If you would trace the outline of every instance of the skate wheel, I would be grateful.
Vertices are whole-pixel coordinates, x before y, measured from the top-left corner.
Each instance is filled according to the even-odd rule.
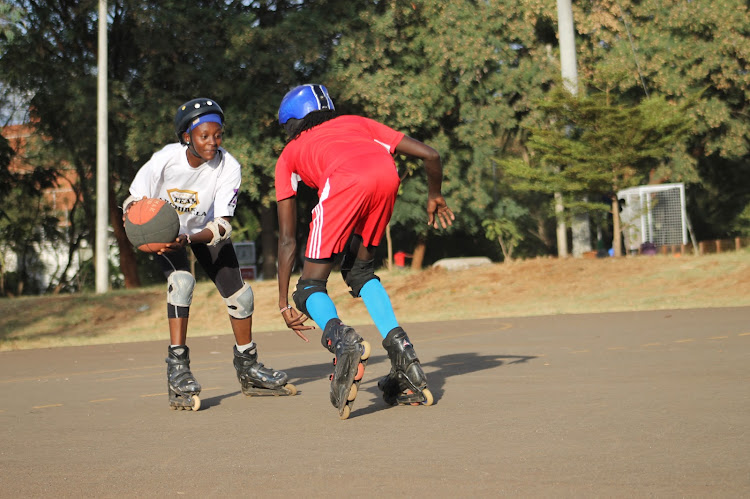
[[[422,391],[423,396],[425,397],[425,401],[421,404],[426,406],[430,406],[433,404],[434,400],[433,396],[430,390],[426,388]]]
[[[357,369],[357,371],[354,378],[355,381],[358,381],[362,379],[364,374],[365,369],[363,364],[359,362]]]
[[[371,353],[371,346],[369,342],[363,340],[361,343],[362,350],[361,359],[366,361],[369,357]]]
[[[292,384],[288,383],[283,387],[288,391],[288,394],[292,396],[297,394],[298,392],[297,388]]]
[[[340,419],[343,420],[347,419],[350,416],[351,410],[348,404],[347,406],[344,406],[343,410],[340,414]]]
[[[190,398],[192,398],[193,404],[191,407],[193,411],[197,411],[199,410],[201,406],[201,402],[200,398],[196,395],[194,395]]]
[[[358,393],[358,388],[356,384],[355,384],[351,386],[347,399],[349,402],[354,401]]]

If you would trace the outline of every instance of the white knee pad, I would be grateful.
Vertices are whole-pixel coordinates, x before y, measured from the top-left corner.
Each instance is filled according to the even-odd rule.
[[[186,271],[174,271],[169,276],[167,281],[168,287],[167,302],[171,305],[183,307],[187,307],[191,305],[193,292],[196,282],[191,273]]]
[[[254,295],[250,285],[246,283],[238,291],[229,297],[224,298],[230,316],[237,319],[244,319],[249,317],[253,314],[254,308]]]

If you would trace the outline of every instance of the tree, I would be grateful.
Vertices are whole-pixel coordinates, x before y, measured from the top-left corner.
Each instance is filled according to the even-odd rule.
[[[603,195],[609,199],[614,228],[613,246],[616,256],[621,256],[621,238],[617,192],[622,189],[642,183],[655,165],[668,162],[688,135],[692,122],[687,112],[690,102],[677,107],[662,97],[651,97],[634,106],[612,102],[612,97],[606,93],[582,97],[574,97],[560,90],[552,93],[550,99],[539,104],[548,119],[548,126],[532,129],[528,147],[539,157],[536,169],[516,162],[507,165],[519,178],[527,180],[526,188],[550,193],[559,188],[566,195],[567,207],[574,213],[581,210],[594,211],[603,209],[600,205],[576,201],[584,194],[595,200]],[[559,173],[553,169],[561,164]]]
[[[522,234],[518,222],[526,213],[524,209],[511,201],[505,201],[497,205],[494,211],[494,217],[483,221],[482,224],[485,230],[485,238],[492,240],[496,240],[500,245],[503,255],[505,261],[510,263],[513,259],[513,252],[522,239]]]
[[[225,66],[223,55],[227,47],[223,19],[242,22],[243,4],[206,0],[194,2],[119,0],[109,3],[109,175],[110,193],[109,220],[119,247],[120,265],[128,288],[139,284],[135,254],[124,233],[118,204],[126,197],[126,190],[139,166],[160,146],[175,139],[171,124],[176,106],[200,93],[206,93],[221,101],[228,84],[218,85],[216,77]],[[76,232],[70,234],[71,256],[84,238],[93,246],[95,213],[96,119],[96,1],[71,2],[56,0],[48,2],[14,1],[14,6],[25,14],[17,23],[24,35],[4,39],[0,68],[5,83],[15,90],[30,95],[32,119],[39,135],[45,137],[45,161],[69,165],[76,173],[74,187],[80,201],[69,219],[84,221],[73,226]],[[169,30],[164,29],[164,19],[169,19]]]
[[[658,94],[678,103],[700,96],[691,109],[693,120],[684,160],[658,166],[650,175],[649,182],[682,181],[688,184],[689,200],[692,204],[692,221],[700,237],[724,237],[733,231],[735,217],[739,217],[750,201],[750,192],[745,181],[750,172],[750,119],[750,88],[747,77],[750,58],[750,33],[748,29],[748,3],[743,0],[696,0],[689,2],[677,0],[598,0],[574,4],[576,25],[582,36],[579,61],[581,72],[593,88],[618,94],[621,100],[635,102],[650,94]]]
[[[532,114],[531,102],[542,95],[546,87],[559,72],[539,38],[555,39],[550,17],[540,14],[541,7],[530,1],[516,2],[494,0],[483,2],[462,0],[453,2],[380,2],[361,12],[349,36],[343,36],[333,54],[329,80],[349,112],[362,112],[433,146],[442,153],[445,174],[444,191],[454,211],[460,214],[453,230],[467,236],[483,236],[482,220],[491,217],[492,193],[485,188],[492,185],[495,158],[519,138],[522,123]],[[416,242],[414,266],[429,234],[424,221],[423,175],[417,164],[402,161],[401,170],[404,181],[393,219],[394,230],[408,231]]]

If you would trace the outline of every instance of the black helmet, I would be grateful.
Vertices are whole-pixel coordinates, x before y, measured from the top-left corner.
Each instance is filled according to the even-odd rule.
[[[211,99],[205,98],[198,98],[189,101],[178,107],[175,117],[175,130],[180,143],[185,144],[183,137],[184,132],[186,132],[193,121],[201,116],[209,114],[217,114],[221,117],[222,126],[224,121],[224,114],[220,106],[216,102]]]

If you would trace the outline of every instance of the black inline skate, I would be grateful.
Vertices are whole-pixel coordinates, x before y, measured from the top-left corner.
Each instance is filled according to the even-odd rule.
[[[286,382],[288,378],[286,373],[282,371],[277,371],[265,367],[262,363],[258,362],[257,346],[245,352],[240,353],[235,346],[233,363],[237,373],[237,377],[241,385],[242,393],[248,396],[264,396],[268,395],[277,396],[293,395],[297,394],[297,388],[293,385]]]
[[[201,388],[190,370],[189,347],[183,345],[175,347],[168,346],[167,367],[168,388],[170,407],[174,410],[191,410],[195,411],[199,410],[201,403],[199,395]]]
[[[334,373],[330,377],[331,382],[330,393],[330,401],[339,411],[340,420],[347,419],[351,412],[353,404],[358,392],[358,387],[363,377],[365,367],[371,351],[370,344],[366,341],[352,328],[344,324],[338,319],[331,319],[325,327],[321,340],[324,347],[335,355],[333,363],[335,367]]]
[[[434,400],[431,392],[427,387],[427,380],[416,353],[405,331],[399,326],[390,331],[382,343],[391,361],[392,366],[389,374],[380,379],[378,383],[379,389],[383,391],[383,400],[390,405],[432,405]]]

